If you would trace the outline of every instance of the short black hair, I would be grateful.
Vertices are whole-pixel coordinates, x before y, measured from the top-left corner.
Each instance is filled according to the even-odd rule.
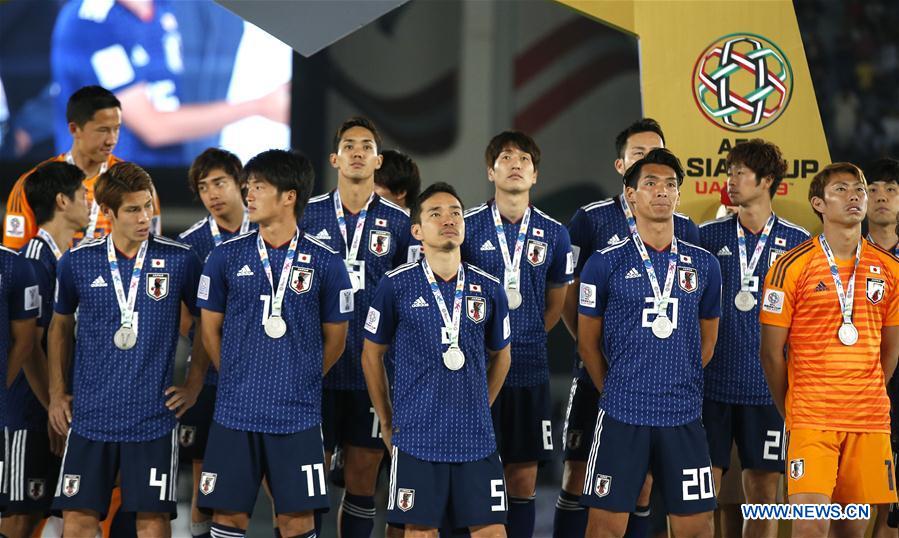
[[[335,133],[332,143],[332,152],[337,153],[339,149],[339,144],[342,137],[345,132],[355,127],[365,128],[371,132],[376,146],[376,151],[379,155],[381,151],[382,142],[380,134],[375,125],[370,119],[360,116],[354,116],[344,121]]]
[[[656,134],[661,138],[663,145],[665,144],[665,138],[661,126],[657,121],[651,118],[642,118],[629,126],[618,134],[615,140],[616,154],[618,158],[623,158],[628,138],[636,134],[647,132],[652,132]]]
[[[312,191],[315,177],[315,173],[310,160],[301,152],[297,150],[288,150],[272,149],[263,152],[250,159],[243,168],[243,181],[248,180],[251,176],[274,186],[279,194],[292,190],[296,191],[297,197],[294,211],[297,220],[300,221]]]
[[[623,180],[626,187],[630,187],[636,189],[640,178],[641,169],[644,165],[651,164],[665,165],[673,169],[677,177],[679,187],[683,184],[684,171],[680,161],[671,151],[665,148],[658,148],[651,151],[644,157],[636,162],[625,172]]]
[[[92,120],[94,115],[97,111],[109,108],[117,108],[121,109],[121,103],[111,91],[99,86],[94,85],[83,87],[74,92],[68,99],[66,110],[66,119],[68,123],[73,123],[82,128],[88,121]]]
[[[421,189],[421,181],[418,167],[411,157],[397,150],[389,149],[382,152],[383,161],[381,167],[375,171],[375,183],[386,188],[395,194],[405,192],[407,206],[415,202]]]
[[[210,147],[205,150],[193,161],[188,172],[188,185],[192,193],[198,192],[198,184],[200,180],[207,176],[213,169],[220,169],[226,174],[230,175],[239,186],[241,185],[242,170],[243,166],[239,158],[231,152],[223,149]]]
[[[757,186],[766,177],[772,177],[772,183],[769,189],[769,195],[773,198],[787,170],[787,164],[778,146],[772,143],[759,138],[755,138],[735,145],[728,154],[726,164],[728,168],[736,164],[741,164],[752,170],[756,175]]]
[[[869,185],[874,182],[899,183],[899,161],[891,158],[881,158],[869,164],[864,170],[867,181]]]
[[[76,166],[67,162],[51,161],[38,166],[26,179],[24,187],[26,199],[34,214],[36,223],[39,226],[51,220],[54,216],[56,208],[56,198],[59,193],[73,200],[76,192],[85,178],[84,172]]]
[[[421,224],[421,211],[422,205],[426,200],[435,195],[441,193],[446,193],[451,195],[456,198],[459,202],[460,207],[464,210],[464,204],[453,186],[445,182],[436,182],[425,189],[418,197],[416,203],[413,207],[411,215],[411,220],[413,224]]]
[[[535,141],[530,136],[523,132],[515,130],[509,130],[501,133],[493,137],[490,141],[485,151],[485,160],[487,167],[492,169],[496,160],[505,148],[512,145],[521,151],[530,155],[535,170],[538,169],[541,156],[541,152],[539,147]]]

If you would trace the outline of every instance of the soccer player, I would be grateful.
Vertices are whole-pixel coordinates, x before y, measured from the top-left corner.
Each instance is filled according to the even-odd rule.
[[[237,156],[225,150],[209,147],[195,159],[188,172],[188,186],[200,199],[209,214],[179,235],[179,240],[191,246],[204,263],[212,250],[225,241],[257,227],[250,223],[241,192],[242,164]],[[188,323],[187,332],[182,325],[182,335],[189,331],[191,338],[197,340],[193,346],[199,352],[192,355],[185,385],[191,389],[191,397],[196,394],[196,403],[180,417],[179,436],[181,459],[192,462],[194,485],[191,514],[191,532],[193,536],[203,536],[209,533],[210,516],[197,509],[197,500],[200,475],[215,403],[217,370],[208,368],[208,357],[202,348],[202,343]],[[182,320],[193,321],[190,317],[182,314]]]
[[[583,535],[587,524],[587,513],[578,503],[585,479],[587,452],[592,440],[593,427],[596,421],[598,394],[579,358],[575,362],[575,371],[563,429],[564,464],[561,490],[557,501],[554,522],[554,538],[566,538]],[[635,227],[633,213],[624,194],[583,206],[575,213],[568,226],[575,265],[575,283],[567,291],[562,317],[572,336],[577,334],[578,285],[580,272],[590,254],[631,235]],[[653,150],[665,146],[664,134],[659,124],[650,118],[643,118],[629,126],[617,135],[615,145],[617,158],[614,163],[615,170],[622,176],[637,161]],[[651,477],[647,477],[646,484],[640,495],[636,511],[631,519],[631,538],[647,537],[649,531]],[[674,213],[674,233],[679,238],[695,244],[699,243],[698,227],[686,216]]]
[[[88,224],[73,237],[76,243],[84,237],[92,238],[105,236],[110,231],[110,222],[103,214],[94,198],[94,187],[99,175],[121,160],[112,154],[118,142],[122,115],[121,104],[112,93],[98,86],[86,86],[75,91],[69,98],[65,113],[68,131],[72,141],[70,149],[66,152],[51,158],[47,162],[59,161],[77,165],[86,175],[84,182],[90,211]],[[34,168],[21,176],[14,185],[7,201],[3,244],[14,249],[20,249],[36,234],[39,225],[35,220],[34,212],[27,200],[25,186],[28,176],[33,173]],[[160,234],[159,205],[154,195],[154,213],[152,219],[152,229],[154,234]]]
[[[670,516],[671,531],[677,536],[711,537],[715,494],[707,443],[702,423],[703,370],[714,350],[721,304],[721,275],[718,262],[707,250],[675,237],[673,216],[684,174],[678,159],[667,149],[655,149],[625,172],[625,196],[637,218],[635,232],[629,237],[591,255],[582,270],[579,297],[578,350],[595,386],[602,392],[581,502],[590,508],[586,537],[624,536],[648,470],[657,479]]]
[[[761,309],[761,361],[775,405],[785,419],[787,434],[787,492],[790,503],[855,503],[884,504],[897,502],[890,441],[890,409],[885,384],[894,372],[899,351],[899,262],[888,252],[862,238],[861,228],[868,202],[865,177],[859,168],[849,163],[833,163],[815,175],[808,190],[811,207],[823,222],[823,233],[782,256],[767,274]],[[837,536],[863,536],[867,520],[793,520],[793,537],[825,536],[832,529]]]
[[[20,255],[28,261],[36,277],[40,299],[40,312],[31,359],[25,362],[24,371],[18,374],[9,389],[7,427],[11,436],[11,457],[7,463],[10,502],[0,521],[0,533],[6,536],[30,536],[38,522],[49,511],[59,469],[59,458],[52,453],[60,453],[65,439],[47,428],[49,397],[45,332],[52,316],[58,258],[68,249],[73,235],[87,225],[89,212],[85,197],[84,174],[77,166],[64,162],[48,162],[38,166],[25,185],[26,196],[39,228],[36,236],[24,246]]]
[[[565,286],[571,282],[574,267],[567,228],[530,204],[530,190],[537,181],[541,152],[535,141],[525,133],[507,130],[493,137],[486,148],[485,157],[488,180],[495,185],[495,198],[465,212],[466,241],[462,245],[462,259],[479,267],[501,280],[509,304],[512,333],[510,370],[492,411],[499,452],[504,466],[509,502],[508,535],[519,537],[532,537],[535,521],[535,493],[538,465],[551,459],[553,450],[548,360],[546,347],[547,333],[559,321],[565,296]]]
[[[375,172],[374,177],[375,185],[374,190],[380,196],[405,209],[410,209],[410,205],[416,201],[421,188],[421,181],[418,167],[412,158],[397,150],[388,149],[381,152],[382,164]]]
[[[375,193],[374,174],[383,162],[380,154],[381,138],[375,125],[367,118],[355,117],[345,121],[334,134],[330,163],[337,171],[337,188],[331,192],[311,198],[301,226],[342,255],[353,285],[357,312],[366,311],[380,279],[386,272],[410,260],[410,221],[407,211]],[[367,393],[360,360],[363,342],[363,316],[357,316],[350,324],[346,348],[343,357],[324,380],[323,424],[326,459],[330,465],[331,450],[340,446],[344,465],[345,491],[338,517],[341,536],[345,538],[368,537],[373,529],[375,512],[374,497],[380,463],[384,453],[377,416]]]
[[[105,515],[116,476],[120,474],[123,512],[137,512],[137,531],[139,536],[169,536],[171,516],[175,514],[178,450],[175,414],[166,406],[167,394],[181,390],[171,385],[182,302],[196,316],[195,296],[200,274],[200,262],[189,246],[149,233],[153,209],[151,177],[142,169],[131,163],[118,163],[99,176],[95,197],[114,228],[104,239],[85,241],[64,254],[58,261],[56,299],[48,339],[50,383],[50,425],[59,433],[68,435],[53,508],[63,512],[65,536],[93,536]],[[71,394],[67,394],[66,375],[74,354]],[[76,308],[78,312],[78,338],[72,351]]]
[[[758,354],[760,331],[758,323],[760,286],[774,260],[810,237],[806,230],[776,215],[772,209],[772,201],[786,170],[786,163],[778,146],[759,138],[736,144],[727,157],[728,174],[727,191],[732,204],[738,207],[738,215],[730,215],[700,225],[701,246],[718,257],[723,280],[722,313],[715,353],[705,372],[705,395],[703,403],[703,423],[706,429],[717,493],[723,473],[729,468],[732,445],[736,443],[742,469],[742,484],[747,503],[776,503],[778,482],[783,471],[784,434],[783,421],[771,399]],[[744,535],[748,537],[763,537],[777,535],[777,520],[745,520]]]
[[[368,390],[379,418],[383,441],[392,454],[387,522],[405,525],[407,536],[435,536],[445,517],[452,528],[468,527],[472,536],[505,536],[506,491],[489,408],[499,392],[510,365],[508,305],[501,284],[496,278],[470,264],[462,262],[460,247],[466,235],[462,204],[452,186],[438,182],[422,192],[414,209],[412,233],[425,247],[422,261],[405,264],[386,274],[379,285],[365,319],[366,339],[362,362]],[[394,354],[395,372],[391,398],[383,360],[389,348]]]
[[[271,149],[252,158],[246,165],[249,217],[259,230],[234,237],[213,250],[206,263],[198,292],[198,302],[202,310],[201,333],[205,349],[219,372],[218,389],[199,487],[199,507],[214,511],[210,535],[214,538],[244,537],[262,478],[270,487],[281,536],[310,538],[315,535],[314,512],[328,507],[321,429],[321,379],[340,357],[345,345],[348,321],[353,313],[353,290],[340,254],[298,228],[315,179],[310,160],[298,153]]]

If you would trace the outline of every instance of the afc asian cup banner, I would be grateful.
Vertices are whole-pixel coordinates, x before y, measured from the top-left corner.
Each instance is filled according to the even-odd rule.
[[[559,0],[591,17],[637,36],[639,43],[643,115],[657,119],[664,129],[667,145],[683,162],[687,176],[681,191],[680,211],[689,214],[697,223],[713,218],[720,204],[720,192],[726,185],[726,155],[736,142],[759,137],[779,145],[788,164],[786,176],[774,200],[777,213],[813,231],[821,228],[807,201],[808,186],[815,173],[831,161],[793,6],[791,1],[731,1],[725,2],[640,0],[636,1],[589,1]]]

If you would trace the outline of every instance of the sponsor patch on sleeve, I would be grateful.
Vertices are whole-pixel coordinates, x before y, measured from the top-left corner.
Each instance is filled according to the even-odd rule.
[[[503,323],[503,339],[507,339],[511,336],[510,319],[508,313],[504,318]]]
[[[25,310],[35,310],[40,308],[41,296],[40,297],[39,287],[36,285],[25,288],[24,305]]]
[[[783,312],[784,302],[784,292],[777,290],[765,290],[762,308],[763,311],[775,314],[780,314]]]
[[[572,260],[572,264],[574,267],[578,263],[580,252],[581,250],[579,246],[571,244],[571,248]]]
[[[569,251],[566,255],[566,266],[565,271],[566,275],[570,275],[574,273],[575,265],[575,259],[573,251]]]
[[[340,291],[340,313],[348,313],[354,311],[354,296],[352,288],[348,289],[344,289]]]
[[[367,331],[373,334],[376,334],[379,326],[380,317],[380,313],[376,308],[370,307],[367,315],[366,320],[364,327]]]
[[[209,296],[210,286],[210,278],[206,275],[201,275],[199,283],[197,295],[199,299],[204,300],[208,300]]]
[[[579,293],[579,304],[585,307],[592,308],[596,308],[596,286],[592,284],[581,283]]]

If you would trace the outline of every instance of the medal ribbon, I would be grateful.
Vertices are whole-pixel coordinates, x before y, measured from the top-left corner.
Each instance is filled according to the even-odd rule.
[[[767,242],[768,237],[776,219],[775,214],[772,212],[762,231],[752,256],[751,260],[747,263],[747,253],[745,231],[737,218],[736,227],[740,268],[740,287],[741,291],[749,291],[749,285]]]
[[[659,284],[651,260],[644,244],[638,233],[632,235],[634,242],[641,257],[653,292],[657,307],[657,316],[662,317],[667,317],[667,306],[671,296],[678,258],[677,238],[673,236],[669,254],[668,268],[663,291],[660,291]]]
[[[84,237],[87,239],[92,239],[94,235],[99,214],[99,205],[96,201],[95,196],[92,196],[90,213],[89,218],[89,222],[84,231]],[[101,164],[99,171],[97,175],[103,174],[108,169],[108,160]],[[71,152],[68,152],[65,157],[66,162],[75,166],[75,162]]]
[[[531,207],[527,208],[522,218],[514,249],[514,254],[510,257],[508,245],[506,239],[501,217],[496,204],[490,205],[501,253],[506,270],[518,272],[525,242],[531,214]],[[514,287],[509,286],[516,290],[519,286],[516,282]]]
[[[62,256],[62,253],[51,234],[41,227],[36,234],[45,241],[49,246],[52,252],[57,260]]]
[[[637,231],[635,218],[631,209],[630,208],[628,203],[625,198],[624,193],[621,194],[620,200],[620,204],[625,216],[631,235],[636,235]]]
[[[122,278],[118,268],[116,253],[111,234],[106,238],[107,246],[107,256],[114,288],[120,312],[121,326],[131,327],[134,314],[140,278],[148,247],[148,240],[143,241],[139,249],[132,271],[127,298],[124,291]]]
[[[211,214],[207,218],[212,236],[215,246],[219,246],[222,242],[221,234],[217,223]],[[248,209],[244,208],[242,221],[239,234],[242,235],[248,231],[249,227]]]
[[[277,286],[277,290],[275,289],[271,264],[261,232],[257,233],[257,248],[260,260],[272,290],[272,297],[270,317],[281,317],[282,305],[290,274],[292,265],[300,235],[299,229],[297,229],[286,254]]]
[[[376,194],[372,193],[363,209],[360,212],[357,220],[352,239],[348,241],[346,222],[342,202],[338,190],[335,190],[333,199],[334,203],[334,208],[338,226],[347,248],[346,261],[351,263],[356,261],[366,220],[369,207]]]
[[[445,327],[450,328],[450,348],[459,347],[458,343],[461,324],[461,315],[462,303],[465,281],[465,275],[464,266],[460,264],[457,276],[453,305],[452,317],[451,317],[435,277],[426,259],[422,259],[422,267],[425,275],[430,287]]]
[[[854,266],[850,279],[845,291],[839,274],[839,269],[836,264],[832,251],[827,242],[823,233],[819,237],[820,243],[828,262],[836,291],[843,319],[843,324],[851,324],[852,320],[855,280],[856,271],[860,261],[860,256],[862,248],[862,242],[860,241],[857,247]]]

